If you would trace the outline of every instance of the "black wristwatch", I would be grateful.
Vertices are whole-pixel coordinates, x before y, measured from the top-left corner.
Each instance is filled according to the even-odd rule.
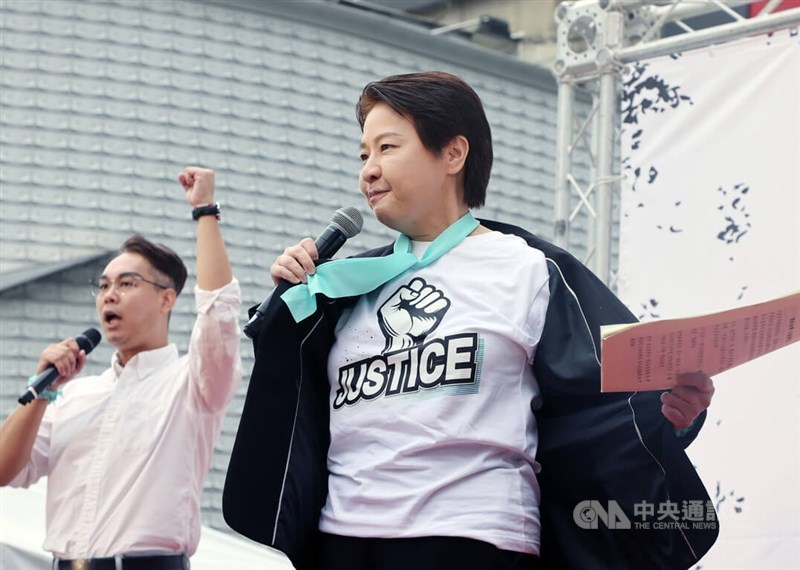
[[[192,216],[193,220],[197,220],[201,217],[211,215],[215,216],[217,220],[221,220],[220,206],[219,203],[212,203],[214,204],[209,204],[195,207],[192,212]]]

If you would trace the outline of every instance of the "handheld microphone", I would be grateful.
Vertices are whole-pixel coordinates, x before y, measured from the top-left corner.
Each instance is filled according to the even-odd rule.
[[[37,377],[18,400],[20,404],[25,405],[37,398],[41,392],[47,389],[59,376],[57,369],[51,364],[41,373]],[[88,355],[97,345],[101,339],[101,334],[96,328],[89,328],[75,338],[78,347]]]
[[[335,211],[328,225],[315,241],[319,259],[326,259],[332,257],[344,244],[346,240],[358,234],[363,226],[363,219],[359,211],[353,207],[345,207]],[[257,309],[243,329],[246,336],[253,339],[260,329],[267,306],[271,299],[272,293],[270,293]]]

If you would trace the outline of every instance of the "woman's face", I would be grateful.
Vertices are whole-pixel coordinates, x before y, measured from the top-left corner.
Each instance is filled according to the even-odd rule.
[[[379,103],[368,114],[364,124],[361,148],[362,167],[359,182],[360,188],[379,221],[383,224],[416,240],[429,241],[433,239],[466,211],[456,191],[457,177],[453,175],[453,167],[446,151],[439,157],[423,146],[412,121],[394,111],[386,103]]]

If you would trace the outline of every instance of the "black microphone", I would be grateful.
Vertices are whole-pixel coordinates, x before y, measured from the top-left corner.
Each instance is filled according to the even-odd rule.
[[[346,207],[335,211],[329,224],[315,241],[318,252],[318,259],[324,259],[331,258],[344,244],[346,240],[358,234],[363,226],[363,219],[359,211],[353,207]],[[260,329],[267,306],[271,299],[272,293],[270,293],[257,309],[243,329],[247,337],[254,338]]]
[[[25,405],[37,398],[41,392],[47,389],[59,376],[57,369],[51,364],[41,373],[18,400],[20,404]],[[88,355],[97,345],[101,339],[101,334],[96,328],[89,328],[80,335],[75,338],[78,347]]]

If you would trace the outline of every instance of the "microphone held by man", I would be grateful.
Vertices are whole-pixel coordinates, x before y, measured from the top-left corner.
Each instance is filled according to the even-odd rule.
[[[18,402],[23,405],[26,405],[42,394],[59,378],[60,374],[58,370],[54,364],[50,364],[45,370],[31,380],[30,384],[25,392],[18,398]],[[99,343],[101,339],[101,334],[96,328],[89,328],[74,339],[79,351],[83,351],[84,357],[90,353]]]

